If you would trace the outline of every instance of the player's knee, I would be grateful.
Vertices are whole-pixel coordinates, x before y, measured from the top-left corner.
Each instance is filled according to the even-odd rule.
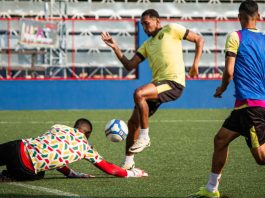
[[[226,142],[225,138],[217,134],[216,136],[215,134],[214,141],[214,145],[215,149],[223,148],[223,147],[227,146],[227,142]]]
[[[222,142],[222,138],[217,134],[216,136],[215,134],[214,140],[214,144],[217,145],[221,144]]]
[[[140,101],[143,97],[142,98],[143,93],[142,95],[142,90],[140,89],[136,89],[134,93],[134,98],[135,102],[136,102]]]

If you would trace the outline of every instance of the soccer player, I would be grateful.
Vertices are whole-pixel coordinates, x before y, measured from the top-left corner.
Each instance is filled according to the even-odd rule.
[[[45,133],[35,138],[22,139],[0,144],[0,166],[6,165],[7,170],[3,171],[1,176],[2,180],[6,179],[8,182],[8,179],[21,181],[24,180],[35,180],[44,178],[45,171],[55,169],[62,173],[69,178],[88,178],[93,176],[75,171],[69,168],[68,164],[79,160],[84,159],[92,163],[101,170],[109,174],[120,177],[138,177],[147,176],[147,173],[139,169],[135,168],[131,170],[125,170],[104,160],[92,146],[88,143],[88,139],[92,131],[92,125],[89,120],[82,118],[75,122],[74,128],[63,125],[57,124],[51,127],[51,129]]]
[[[123,54],[118,45],[112,38],[109,33],[105,32],[101,34],[103,40],[108,46],[112,48],[118,58],[127,70],[131,70],[137,67],[141,62],[147,58],[152,72],[152,82],[144,85],[136,89],[134,93],[134,97],[135,107],[128,122],[129,133],[126,142],[126,155],[122,167],[128,169],[134,167],[134,154],[138,153],[150,145],[149,130],[148,117],[153,115],[162,103],[173,101],[180,97],[185,86],[185,68],[182,51],[182,40],[186,40],[195,43],[195,56],[189,75],[193,77],[198,75],[198,67],[203,48],[204,40],[201,36],[193,32],[178,24],[172,24],[161,26],[159,15],[157,11],[153,9],[148,9],[141,14],[141,23],[145,32],[150,37],[139,48],[134,56],[130,60]]]
[[[238,17],[242,28],[241,30],[233,32],[227,36],[226,47],[225,69],[224,71],[221,85],[216,90],[214,97],[221,97],[232,79],[234,80],[235,88],[235,106],[229,117],[224,122],[214,139],[214,151],[212,159],[212,164],[211,173],[207,184],[205,187],[201,187],[199,192],[190,197],[221,197],[218,188],[222,171],[228,157],[229,144],[235,139],[241,135],[245,137],[248,146],[254,158],[259,165],[265,165],[265,78],[265,35],[260,32],[256,29],[256,22],[260,17],[258,11],[258,6],[256,2],[252,0],[246,0],[240,4]]]

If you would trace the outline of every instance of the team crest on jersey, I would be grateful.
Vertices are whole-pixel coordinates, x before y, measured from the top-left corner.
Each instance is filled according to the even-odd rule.
[[[160,40],[164,37],[164,33],[162,33],[158,35],[158,39]]]

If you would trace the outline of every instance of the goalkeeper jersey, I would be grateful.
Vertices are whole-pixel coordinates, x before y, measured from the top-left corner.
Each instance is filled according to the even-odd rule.
[[[99,155],[97,151],[88,143],[87,139],[84,134],[80,132],[76,129],[63,125],[53,125],[50,130],[43,134],[35,138],[23,139],[22,140],[25,146],[31,160],[36,173],[40,172],[65,166],[73,162],[83,159],[87,160],[94,164],[101,162],[103,158]]]

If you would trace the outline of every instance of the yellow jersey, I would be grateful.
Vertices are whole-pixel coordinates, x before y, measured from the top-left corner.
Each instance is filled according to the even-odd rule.
[[[153,37],[151,37],[143,43],[137,51],[137,53],[140,53],[144,58],[148,58],[149,63],[152,73],[152,81],[156,82],[164,80],[169,80],[174,81],[184,86],[185,86],[185,67],[183,58],[182,47],[182,41],[187,30],[186,28],[178,24],[170,24],[165,26]]]

